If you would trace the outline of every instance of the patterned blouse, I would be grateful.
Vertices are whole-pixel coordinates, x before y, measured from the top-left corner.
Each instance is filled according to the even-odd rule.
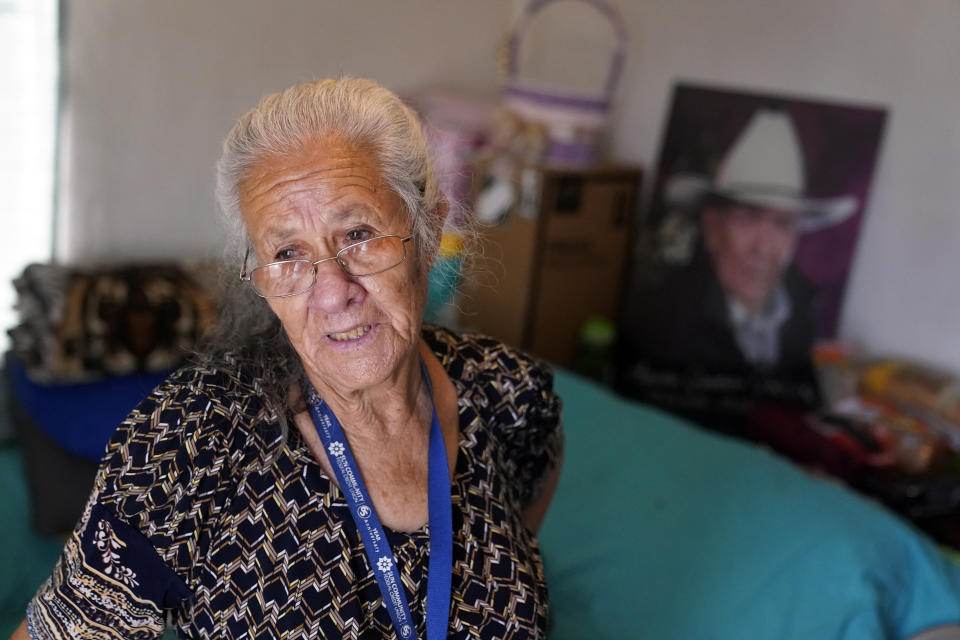
[[[169,621],[182,638],[397,638],[344,496],[323,472],[294,428],[286,440],[258,397],[255,378],[199,368],[185,368],[174,374],[130,413],[109,444],[88,505],[53,572],[28,607],[27,626],[32,638],[158,638]],[[448,633],[451,638],[540,638],[545,636],[548,601],[537,541],[523,523],[522,514],[561,453],[560,402],[552,390],[552,374],[543,365],[497,341],[429,327],[422,333],[452,380],[458,396],[460,440],[451,492],[454,530],[452,592]],[[423,637],[430,535],[427,526],[410,534],[387,530],[419,637]]]

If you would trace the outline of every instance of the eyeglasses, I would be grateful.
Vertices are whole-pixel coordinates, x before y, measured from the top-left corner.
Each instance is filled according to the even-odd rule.
[[[256,267],[248,273],[245,266],[251,249],[246,252],[240,275],[241,280],[249,282],[257,295],[266,298],[282,298],[294,296],[311,290],[316,285],[318,264],[334,260],[346,276],[357,277],[377,275],[402,263],[406,257],[406,244],[413,236],[381,235],[348,245],[332,256],[315,261],[305,260],[287,260],[274,262]]]

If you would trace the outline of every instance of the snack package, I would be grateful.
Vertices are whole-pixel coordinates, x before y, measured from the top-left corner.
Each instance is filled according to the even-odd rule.
[[[960,450],[960,379],[954,376],[927,366],[895,360],[883,360],[861,366],[860,393],[867,397],[894,404],[910,415],[925,421],[947,438],[953,449]]]

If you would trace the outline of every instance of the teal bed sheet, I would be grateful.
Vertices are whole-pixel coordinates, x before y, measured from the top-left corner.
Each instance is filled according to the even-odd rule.
[[[19,450],[15,447],[2,447],[0,451],[0,640],[8,638],[24,618],[27,604],[39,586],[50,574],[63,546],[63,541],[54,538],[40,537],[33,533],[30,523],[26,484],[23,475]]]
[[[551,640],[582,638],[731,639],[752,640],[900,639],[937,625],[960,622],[960,569],[921,534],[877,504],[825,480],[816,478],[766,450],[699,430],[671,416],[625,400],[585,380],[561,371],[556,374],[556,388],[563,399],[566,451],[563,475],[540,536],[551,597]]]

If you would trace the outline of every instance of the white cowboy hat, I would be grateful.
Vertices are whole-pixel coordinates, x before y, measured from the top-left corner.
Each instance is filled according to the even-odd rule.
[[[713,180],[700,174],[680,173],[669,177],[664,188],[664,201],[672,208],[693,209],[708,195],[715,195],[736,202],[766,208],[799,212],[798,229],[805,233],[830,227],[846,220],[857,210],[857,197],[850,195],[813,199],[804,195],[806,183],[800,145],[791,119],[785,112],[762,109],[756,112],[747,126],[723,159]]]

